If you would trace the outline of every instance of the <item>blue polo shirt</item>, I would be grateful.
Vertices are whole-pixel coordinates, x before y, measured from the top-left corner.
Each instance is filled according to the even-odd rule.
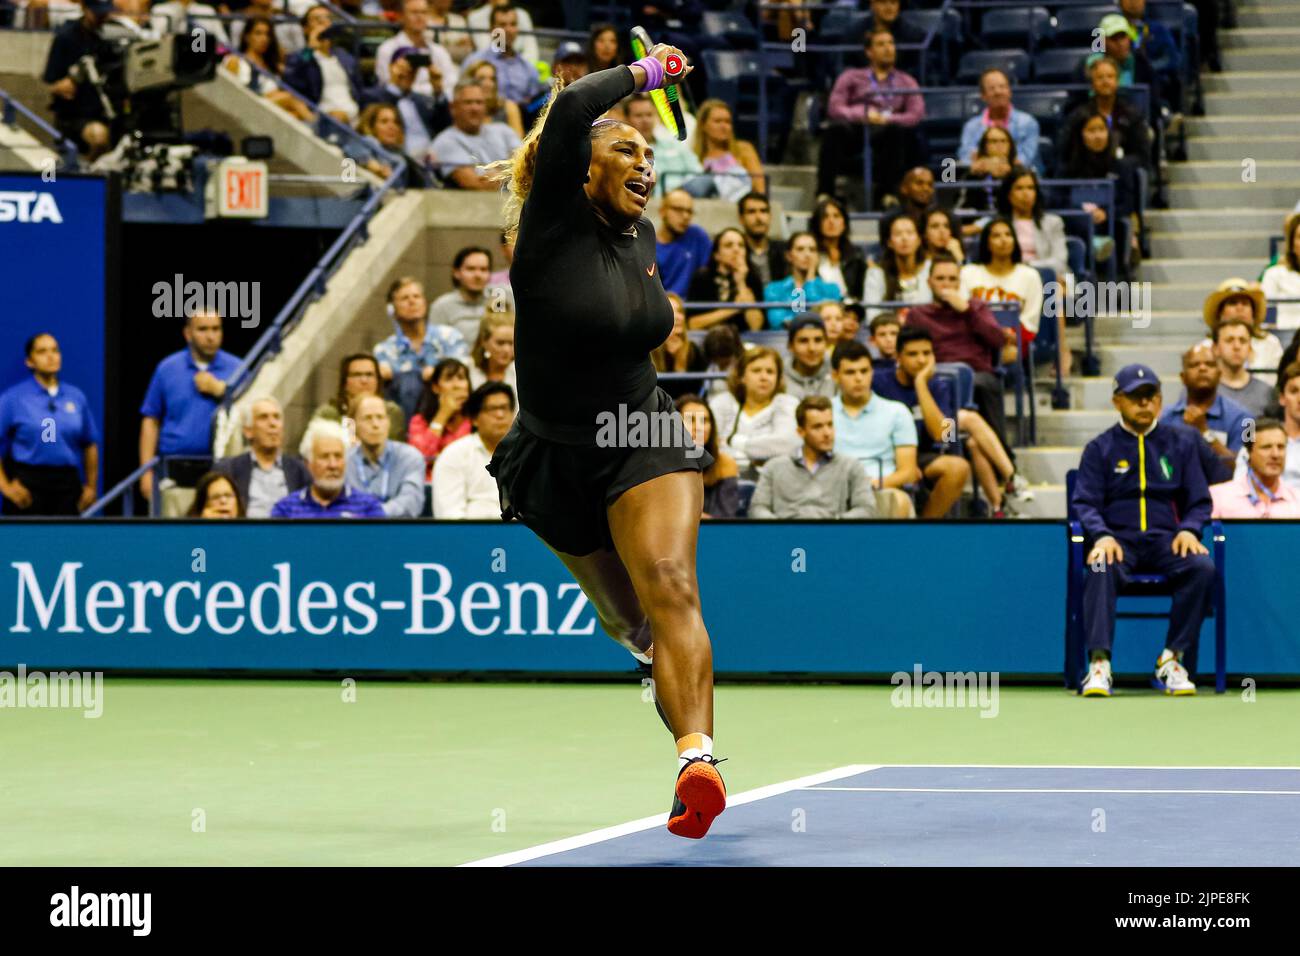
[[[925,426],[915,385],[905,386],[898,381],[896,374],[896,366],[881,366],[872,377],[872,389],[878,395],[890,400],[899,402],[908,407],[913,416],[918,439],[925,437],[918,445],[918,450],[943,452],[946,448],[946,443],[931,438]],[[935,375],[929,382],[929,389],[943,416],[955,423],[957,418],[956,404],[951,379]]]
[[[824,280],[814,275],[802,288],[807,312],[816,304],[829,301],[838,302],[842,300],[843,294],[838,284]],[[795,289],[795,280],[792,275],[766,284],[763,296],[765,302],[793,302]],[[796,315],[793,310],[786,308],[766,309],[769,328],[778,329],[783,327]]]
[[[142,416],[158,419],[161,423],[158,453],[162,455],[211,455],[211,419],[219,404],[218,399],[199,392],[192,379],[200,370],[190,350],[186,348],[167,357],[158,364],[149,384],[140,412]],[[218,379],[227,382],[239,366],[239,359],[219,349],[207,370]]]
[[[856,416],[849,415],[845,410],[841,396],[832,398],[835,433],[834,452],[851,456],[862,462],[869,478],[882,479],[896,469],[895,450],[897,446],[917,446],[917,429],[910,410],[902,403],[874,395]]]
[[[349,485],[345,485],[342,492],[327,505],[321,505],[311,494],[311,484],[278,500],[270,512],[270,518],[298,519],[307,518],[385,518],[385,513],[381,501],[372,495],[360,491]]]
[[[1238,452],[1243,448],[1243,433],[1247,422],[1253,420],[1251,414],[1237,402],[1221,394],[1217,395],[1206,416],[1207,429],[1231,451]],[[1183,424],[1183,414],[1187,407],[1187,398],[1185,390],[1177,401],[1162,413],[1160,420],[1163,423],[1176,423]]]
[[[99,442],[97,428],[84,394],[77,387],[59,382],[53,395],[33,376],[0,394],[0,459],[11,452],[14,462],[35,466],[82,466],[82,451],[88,446]]]
[[[685,300],[688,296],[690,281],[696,271],[708,265],[712,251],[712,244],[707,231],[692,223],[681,236],[669,243],[661,243],[656,237],[656,256],[662,284],[666,291],[674,292]]]

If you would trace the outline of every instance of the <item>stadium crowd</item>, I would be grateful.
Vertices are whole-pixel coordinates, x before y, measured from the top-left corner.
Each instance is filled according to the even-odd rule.
[[[739,131],[741,111],[721,97],[699,96],[686,144],[667,134],[647,96],[634,95],[610,112],[639,129],[656,150],[658,267],[676,316],[672,333],[652,357],[695,440],[717,459],[705,476],[707,517],[819,518],[952,515],[973,484],[972,513],[1004,518],[1031,494],[1017,467],[1003,407],[1010,370],[1048,360],[1071,375],[1065,313],[1045,309],[1049,282],[1068,286],[1089,275],[1135,276],[1146,240],[1142,213],[1168,159],[1178,159],[1177,133],[1195,75],[1166,23],[1147,17],[1145,0],[1123,0],[1087,25],[1105,44],[1072,63],[1079,89],[1036,116],[1042,96],[1016,92],[1039,61],[987,64],[964,55],[955,75],[976,85],[981,108],[958,119],[931,117],[916,72],[932,68],[935,51],[913,49],[926,33],[897,0],[839,4],[863,57],[830,58],[819,125],[818,198],[803,230],[774,225],[765,158]],[[170,468],[168,481],[197,489],[189,514],[204,517],[499,517],[495,486],[483,468],[515,412],[510,249],[503,238],[498,253],[474,245],[455,253],[451,290],[430,303],[420,276],[401,277],[387,291],[392,335],[341,361],[335,397],[314,412],[293,453],[279,403],[268,395],[245,405],[245,453],[210,464],[212,417],[240,360],[221,350],[221,315],[191,314],[184,328],[185,346],[158,365],[140,408],[139,458],[192,456]],[[268,0],[223,4],[87,0],[57,31],[45,71],[59,127],[92,155],[111,146],[111,127],[71,68],[108,22],[149,35],[201,26],[227,50],[222,67],[255,92],[304,121],[324,114],[357,129],[347,154],[379,176],[389,175],[395,154],[407,158],[409,187],[498,190],[483,166],[508,157],[536,119],[555,75],[567,82],[626,59],[618,27],[597,22],[582,45],[567,40],[544,62],[528,6],[497,0],[467,6],[447,0],[353,0],[336,5],[351,16],[385,19],[391,34],[361,61],[346,48],[350,30],[330,6],[297,0],[280,11]],[[1295,334],[1287,346],[1265,325],[1269,299],[1300,297],[1300,219],[1287,217],[1278,254],[1256,282],[1227,278],[1205,300],[1206,341],[1187,344],[1180,395],[1161,420],[1201,433],[1217,512],[1285,517],[1300,487],[1300,305],[1277,306],[1275,331]],[[59,342],[38,334],[25,345],[30,377],[0,396],[0,490],[13,514],[76,514],[95,498],[99,442],[82,394],[59,378]],[[694,57],[728,44],[698,29],[704,11],[733,5],[671,0],[635,6],[635,18]],[[868,153],[876,242],[854,240],[849,199]],[[763,23],[767,38],[831,24],[833,11],[802,11],[793,3]],[[736,223],[711,235],[692,220],[699,198],[734,202]],[[1201,64],[1217,70],[1215,3],[1197,3]],[[1109,195],[1043,185],[1049,179],[1106,182]],[[52,15],[60,0],[30,0],[19,11],[30,20]],[[1082,219],[1089,246],[1076,256],[1068,242]],[[39,440],[48,416],[58,423],[56,442]],[[710,92],[704,58],[691,82]],[[146,471],[139,490],[152,498],[154,476]]]

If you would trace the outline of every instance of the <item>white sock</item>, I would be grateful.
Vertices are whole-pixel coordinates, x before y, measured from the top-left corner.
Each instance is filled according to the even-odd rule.
[[[632,651],[632,656],[641,663],[648,664],[652,664],[652,657],[643,652]]]
[[[686,735],[678,741],[679,753],[679,769],[692,759],[704,756],[712,756],[713,748],[713,741],[711,737],[700,733]]]

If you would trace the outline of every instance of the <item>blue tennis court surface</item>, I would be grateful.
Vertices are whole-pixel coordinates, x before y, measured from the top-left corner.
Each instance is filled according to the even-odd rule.
[[[1206,768],[987,766],[850,766],[734,796],[705,841],[683,841],[664,830],[666,814],[482,861],[471,865],[611,866],[1047,866],[1068,865],[1137,866],[1294,865],[1300,848],[1300,768]]]

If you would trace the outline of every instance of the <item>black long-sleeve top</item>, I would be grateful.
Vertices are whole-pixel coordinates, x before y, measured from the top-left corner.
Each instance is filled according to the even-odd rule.
[[[583,77],[563,90],[552,105],[539,141],[533,185],[523,207],[510,279],[516,305],[516,369],[520,407],[527,425],[529,416],[561,427],[589,429],[594,438],[598,413],[638,408],[655,388],[657,376],[649,355],[672,331],[673,313],[657,272],[655,228],[643,215],[626,234],[602,224],[583,190],[591,159],[590,128],[595,119],[635,89],[631,69],[621,65]]]

